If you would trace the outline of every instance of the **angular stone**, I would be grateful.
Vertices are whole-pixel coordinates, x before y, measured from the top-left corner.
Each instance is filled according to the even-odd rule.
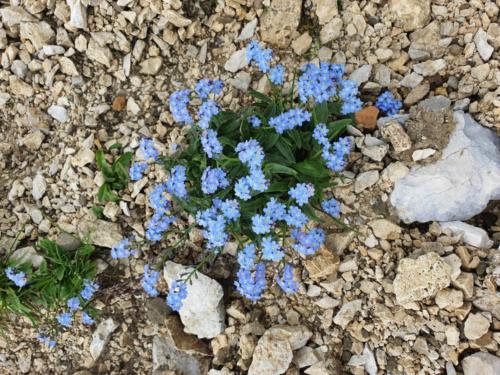
[[[223,332],[225,325],[224,321],[225,313],[223,301],[223,291],[221,285],[216,281],[198,272],[196,277],[191,277],[191,283],[187,283],[187,296],[182,305],[179,314],[184,325],[184,332],[194,334],[200,338],[212,338]],[[182,274],[191,272],[194,269],[169,261],[165,264],[164,271],[164,277],[170,288],[174,281],[179,279]]]
[[[475,297],[472,302],[475,307],[483,311],[486,311],[490,313],[498,320],[500,320],[500,295],[495,294],[487,291],[480,291],[479,295]]]
[[[22,142],[26,147],[32,151],[35,151],[39,149],[45,137],[43,133],[41,131],[37,130],[32,133],[27,134],[27,135],[22,138]]]
[[[73,76],[75,76],[79,75],[79,73],[75,65],[72,60],[67,57],[64,56],[60,57],[59,62],[61,67],[61,71],[65,74]]]
[[[437,292],[435,300],[436,303],[440,309],[445,309],[449,311],[453,311],[463,305],[463,294],[461,291],[453,289],[444,289]]]
[[[423,82],[423,83],[414,87],[406,97],[404,101],[404,104],[408,106],[412,105],[418,102],[422,99],[429,93],[430,89],[430,84],[426,81]]]
[[[446,68],[447,64],[445,60],[443,59],[440,59],[436,60],[430,60],[417,64],[414,65],[413,68],[415,72],[425,77],[428,76],[436,75],[437,74]]]
[[[317,281],[326,278],[330,275],[334,273],[338,270],[340,261],[339,256],[334,252],[327,249],[326,247],[322,246],[313,257],[309,258],[304,261],[304,265],[308,272],[311,279]]]
[[[380,112],[377,107],[373,106],[368,106],[355,113],[355,117],[356,123],[366,129],[372,130],[376,128],[377,124],[377,119]]]
[[[470,299],[473,297],[474,289],[474,277],[472,273],[462,272],[456,279],[452,281],[452,285],[457,288],[461,290],[464,294],[465,299]]]
[[[20,25],[20,36],[22,39],[26,39],[30,40],[34,47],[38,50],[42,49],[43,45],[49,44],[53,40],[55,36],[54,32],[48,23],[43,21],[41,22],[22,22]]]
[[[90,38],[86,52],[88,58],[106,66],[110,68],[113,56],[109,48],[100,46],[95,40],[94,38]]]
[[[382,179],[395,183],[399,180],[404,177],[409,173],[409,169],[404,163],[400,162],[395,162],[390,164],[383,170],[381,175]]]
[[[34,95],[34,89],[29,85],[23,81],[18,77],[14,75],[13,75],[9,77],[9,86],[10,92],[16,95],[24,96],[26,97],[30,97]]]
[[[485,316],[480,313],[475,314],[473,313],[468,315],[468,317],[464,325],[464,334],[467,339],[472,340],[476,340],[478,339],[488,332],[490,326],[490,322]]]
[[[372,229],[376,237],[382,239],[395,240],[399,238],[402,231],[400,227],[388,220],[384,219],[377,219],[367,223]]]
[[[494,243],[490,240],[487,232],[481,228],[476,227],[466,223],[458,221],[452,221],[450,222],[441,222],[440,225],[443,230],[449,229],[454,235],[462,235],[462,238],[465,243],[479,248],[490,248]]]
[[[262,40],[270,43],[282,48],[286,48],[290,44],[291,39],[299,24],[301,14],[302,0],[272,0],[270,6],[266,8],[260,18],[260,31]]]
[[[62,123],[68,122],[69,118],[66,108],[63,107],[58,105],[51,105],[48,109],[47,111],[50,116],[56,120]]]
[[[360,193],[366,189],[372,186],[378,181],[379,177],[379,172],[377,171],[368,171],[366,172],[360,173],[356,178],[354,186],[354,189],[355,193]]]
[[[308,51],[312,43],[312,37],[308,34],[310,33],[306,32],[292,42],[291,46],[293,50],[297,55],[301,55]]]
[[[237,39],[237,41],[242,41],[247,40],[252,38],[255,32],[256,27],[258,23],[258,19],[254,17],[254,19],[246,24],[243,28],[240,34]]]
[[[32,195],[35,200],[38,200],[42,198],[45,193],[47,186],[45,179],[42,174],[38,173],[33,180],[32,187]]]
[[[66,0],[68,5],[70,8],[70,20],[69,22],[72,27],[79,29],[87,29],[87,22],[86,5],[82,4],[82,0]]]
[[[292,348],[289,339],[290,335],[282,330],[267,330],[259,340],[253,354],[252,362],[248,370],[248,375],[278,375],[286,372],[293,358]]]
[[[448,146],[443,150],[441,160],[427,166],[412,170],[409,175],[397,182],[390,198],[391,204],[395,207],[400,218],[408,223],[415,221],[420,222],[466,220],[482,212],[491,199],[500,199],[500,179],[496,178],[500,173],[500,139],[492,132],[476,123],[471,117],[460,112],[455,112],[454,117],[456,124],[455,129],[451,135]]]
[[[423,160],[430,157],[436,153],[436,150],[429,148],[425,148],[427,149],[423,149],[415,150],[412,154],[412,160],[414,161],[418,161]]]
[[[0,15],[2,18],[2,22],[4,26],[11,28],[18,25],[22,22],[32,22],[36,21],[36,18],[26,11],[23,7],[19,6],[6,6],[1,8],[0,9]]]
[[[383,137],[388,139],[393,147],[396,154],[409,150],[413,146],[410,138],[401,125],[396,121],[389,121],[383,125],[380,129],[381,133]]]
[[[143,74],[152,75],[156,75],[159,71],[162,65],[162,58],[160,57],[152,57],[141,62],[140,64],[141,68],[140,73]]]
[[[482,352],[478,352],[464,358],[462,361],[462,367],[465,375],[498,375],[500,367],[500,358],[496,356],[489,353]]]
[[[119,224],[109,222],[102,220],[85,218],[80,220],[77,227],[78,234],[80,238],[87,238],[91,244],[107,248],[111,248],[123,239]]]
[[[350,322],[354,319],[355,314],[361,310],[362,306],[362,299],[354,300],[343,304],[341,308],[338,312],[333,319],[333,322],[338,325],[345,329]]]
[[[319,24],[323,25],[329,22],[333,17],[338,15],[338,4],[336,0],[312,0],[315,7],[315,12],[318,18]]]
[[[179,28],[189,26],[192,22],[191,20],[177,13],[176,11],[170,9],[165,11],[164,10],[163,14],[166,18],[168,22],[172,23],[175,26]]]
[[[474,42],[479,53],[481,57],[485,62],[489,60],[490,59],[492,54],[493,54],[494,48],[488,44],[488,39],[487,41],[488,36],[486,32],[480,27],[479,28],[474,37]]]
[[[11,260],[17,263],[23,264],[28,264],[36,268],[40,266],[45,259],[40,255],[37,252],[34,247],[28,246],[15,250],[10,257]]]
[[[112,333],[118,328],[118,324],[114,322],[113,318],[108,318],[107,320],[100,322],[92,336],[92,340],[90,346],[90,353],[93,359],[96,360],[99,358],[102,352],[109,341]]]
[[[424,27],[428,23],[431,13],[431,0],[390,0],[389,5],[389,9],[393,16],[402,26],[404,31],[412,31],[416,29]]]
[[[360,85],[365,82],[367,82],[370,78],[372,70],[373,69],[372,65],[367,64],[358,68],[351,73],[348,80],[352,80],[356,82]]]
[[[224,66],[224,69],[232,73],[235,73],[243,68],[248,65],[248,63],[246,57],[246,49],[242,49],[233,53]]]
[[[320,40],[321,44],[325,44],[340,37],[341,35],[344,24],[341,18],[335,18],[323,26],[320,32]]]
[[[396,277],[393,284],[397,302],[398,304],[403,305],[412,302],[420,301],[426,298],[435,296],[438,291],[449,286],[451,278],[450,274],[451,272],[450,266],[435,253],[431,252],[414,259],[408,258],[402,259],[399,263]]]

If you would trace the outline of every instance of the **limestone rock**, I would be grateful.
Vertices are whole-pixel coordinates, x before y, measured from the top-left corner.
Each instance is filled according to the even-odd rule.
[[[488,44],[487,37],[487,33],[480,27],[476,33],[474,37],[474,42],[479,53],[483,61],[488,61],[491,57],[492,54],[494,50],[494,48]]]
[[[90,346],[90,352],[93,359],[97,360],[101,354],[104,348],[109,341],[112,333],[118,328],[118,324],[114,322],[113,318],[109,318],[101,323],[100,322],[92,336],[92,340]]]
[[[312,37],[308,34],[310,33],[306,32],[292,42],[292,48],[297,55],[301,55],[308,51],[312,43]]]
[[[367,64],[358,68],[351,73],[348,80],[352,80],[356,82],[360,85],[365,82],[367,82],[370,78],[372,70],[372,65]]]
[[[498,320],[500,320],[500,295],[485,291],[480,290],[478,295],[474,299],[472,302],[474,306],[483,311],[486,311],[490,313]]]
[[[26,39],[30,40],[34,47],[38,50],[42,49],[43,45],[48,44],[53,40],[55,36],[54,32],[48,23],[43,21],[41,22],[22,22],[20,26],[20,36],[22,39]]]
[[[478,352],[464,358],[462,361],[462,367],[465,375],[498,375],[500,367],[500,358],[496,356],[489,353],[482,352]]]
[[[252,362],[248,371],[248,375],[278,375],[286,372],[293,358],[292,348],[289,340],[290,336],[286,331],[280,330],[274,330],[270,329],[265,332],[258,342],[253,354]]]
[[[480,313],[474,314],[474,313],[468,315],[467,319],[464,325],[464,335],[470,340],[477,340],[489,331],[490,322],[485,316]]]
[[[500,141],[494,133],[476,123],[471,117],[460,112],[455,112],[454,117],[457,126],[451,135],[448,146],[443,150],[441,160],[427,166],[412,170],[409,175],[397,182],[390,198],[391,204],[395,207],[400,218],[408,223],[415,221],[420,222],[466,220],[483,211],[490,200],[500,199],[500,179],[496,178],[500,173]]]
[[[463,236],[462,238],[465,243],[479,248],[488,248],[492,246],[493,242],[490,240],[487,232],[481,228],[476,227],[466,223],[458,221],[453,221],[449,222],[441,222],[440,225],[443,230],[448,229],[455,235],[460,234]]]
[[[87,47],[86,52],[88,58],[106,66],[110,68],[113,56],[109,48],[101,46],[97,43],[93,37],[91,37]]]
[[[91,244],[107,248],[111,248],[123,239],[119,224],[109,222],[102,220],[98,220],[90,218],[84,218],[78,223],[77,230],[80,238],[88,238]]]
[[[66,108],[63,107],[58,105],[51,105],[48,109],[47,111],[50,116],[56,120],[62,123],[68,122],[69,118]]]
[[[313,280],[320,280],[326,278],[337,271],[339,267],[340,260],[338,255],[334,252],[327,249],[326,247],[322,246],[313,257],[309,258],[304,261],[304,265],[309,273],[309,277]]]
[[[372,229],[376,237],[382,239],[394,240],[398,238],[402,230],[399,226],[386,219],[379,219],[369,222],[368,224]]]
[[[42,198],[45,193],[47,185],[45,179],[42,174],[38,173],[33,180],[32,189],[32,195],[35,200],[38,200]]]
[[[222,286],[216,281],[198,272],[197,277],[191,278],[191,283],[187,283],[187,296],[183,303],[179,314],[184,325],[184,332],[197,335],[200,338],[213,338],[222,332],[225,327],[224,319],[225,313],[223,302],[223,293]],[[165,264],[164,271],[164,277],[170,287],[175,280],[179,279],[181,274],[192,271],[192,268],[183,266],[170,261]]]
[[[75,28],[80,29],[87,29],[87,22],[86,5],[82,4],[82,0],[66,0],[68,5],[70,8],[70,25]]]
[[[435,253],[431,252],[414,259],[408,258],[402,259],[398,265],[397,274],[393,284],[397,302],[402,305],[412,302],[420,301],[426,298],[435,296],[438,291],[449,286],[451,278],[451,271],[450,266]]]
[[[246,49],[242,49],[233,53],[224,66],[224,69],[232,73],[235,73],[243,68],[248,65],[248,63],[246,57]]]
[[[288,47],[291,41],[291,39],[299,24],[301,14],[302,0],[272,0],[270,6],[265,9],[260,19],[260,31],[262,40],[270,43],[282,48]]]
[[[141,62],[140,64],[141,68],[140,72],[141,74],[154,75],[158,73],[162,65],[162,58],[160,57],[152,57]]]
[[[312,0],[316,10],[316,14],[320,25],[323,25],[329,22],[333,17],[338,15],[338,4],[336,0]]]
[[[320,43],[325,44],[340,37],[344,25],[341,18],[334,18],[329,22],[325,25],[323,27],[320,32]]]
[[[254,17],[254,19],[246,24],[243,28],[240,34],[237,39],[237,41],[242,41],[250,39],[253,37],[256,27],[258,23],[258,19]]]
[[[404,31],[412,31],[416,29],[424,27],[428,23],[431,12],[431,0],[390,0],[389,5],[390,12],[392,13],[397,22],[401,22]]]
[[[349,323],[353,320],[356,313],[361,310],[362,306],[362,300],[358,299],[344,303],[338,313],[334,316],[333,322],[338,325],[345,329]]]
[[[446,288],[437,292],[435,300],[436,303],[440,309],[445,309],[451,312],[463,305],[463,294],[460,290],[450,289]]]
[[[164,12],[164,14],[167,20],[175,26],[179,28],[189,26],[192,22],[191,20],[177,13],[176,11],[169,9]]]
[[[390,121],[382,126],[380,129],[382,136],[388,139],[393,147],[396,154],[409,150],[413,146],[410,138],[401,125],[396,121]]]
[[[368,171],[366,172],[360,173],[356,178],[354,186],[354,189],[355,193],[360,193],[366,189],[372,186],[378,181],[379,177],[379,172],[377,171]]]
[[[414,65],[413,68],[415,72],[425,77],[428,76],[436,75],[437,74],[446,68],[447,64],[445,60],[443,59],[440,59],[436,60],[430,60],[417,64]]]

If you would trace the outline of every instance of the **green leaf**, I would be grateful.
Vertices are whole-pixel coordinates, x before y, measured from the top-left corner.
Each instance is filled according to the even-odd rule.
[[[295,163],[295,157],[291,148],[286,142],[285,138],[280,138],[276,143],[276,147],[283,157],[288,161],[292,163]]]
[[[332,122],[328,123],[327,126],[330,132],[332,137],[335,138],[346,131],[348,125],[354,124],[353,123],[352,119],[348,118],[345,119],[339,120]]]
[[[101,219],[104,217],[103,212],[104,209],[105,208],[94,205],[91,208],[92,213],[93,213],[96,218]]]
[[[272,103],[272,99],[267,96],[266,95],[261,93],[254,90],[250,90],[248,93],[248,95],[253,97],[261,101],[268,103]]]
[[[115,143],[109,147],[108,150],[108,151],[112,151],[114,149],[121,149],[122,147],[123,146],[119,143]]]
[[[287,192],[292,184],[291,183],[290,181],[283,180],[281,181],[273,182],[266,191],[266,193],[276,193]]]
[[[316,125],[320,123],[325,123],[327,122],[329,117],[329,113],[328,102],[324,102],[316,105],[313,109],[313,116],[314,124]]]
[[[324,223],[324,221],[317,216],[315,210],[311,205],[307,204],[305,206],[304,204],[301,208],[305,215],[309,217],[311,219],[320,223]]]
[[[113,192],[112,192],[107,183],[104,183],[99,189],[97,195],[97,199],[101,202],[106,202],[108,201],[115,202],[119,201],[119,197]]]
[[[290,175],[295,177],[298,175],[297,171],[287,166],[275,163],[267,163],[263,168],[272,174],[281,174]]]
[[[105,159],[105,157],[104,153],[102,149],[98,149],[96,153],[96,163],[99,169],[101,170],[105,177],[109,178],[113,178],[114,174],[111,167]]]
[[[300,163],[295,164],[293,168],[300,173],[310,177],[319,178],[329,177],[329,174],[322,161],[318,160],[307,160]]]
[[[302,148],[302,137],[304,136],[302,133],[295,129],[289,131],[288,134],[295,144],[299,149]]]
[[[129,173],[127,168],[121,163],[117,160],[113,165],[112,169],[115,174],[122,185],[124,185],[128,182],[129,178]]]

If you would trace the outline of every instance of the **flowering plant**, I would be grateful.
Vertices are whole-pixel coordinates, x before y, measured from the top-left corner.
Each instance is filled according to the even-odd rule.
[[[358,96],[358,86],[354,81],[343,80],[344,66],[330,63],[308,64],[290,78],[290,84],[286,85],[286,71],[282,65],[271,66],[273,52],[262,47],[253,40],[246,48],[247,61],[254,64],[268,77],[271,87],[269,95],[254,91],[248,92],[254,101],[239,112],[221,110],[215,99],[224,91],[222,81],[205,79],[200,80],[193,91],[186,89],[175,91],[169,99],[170,110],[176,122],[185,127],[187,142],[176,146],[176,151],[171,156],[160,156],[151,139],[143,139],[140,145],[145,161],[133,163],[130,169],[131,180],[140,180],[151,159],[163,165],[169,174],[168,180],[157,185],[149,195],[149,204],[155,211],[147,226],[146,239],[153,242],[160,241],[179,216],[187,214],[203,232],[208,261],[213,260],[229,242],[236,242],[238,246],[237,260],[240,266],[235,283],[237,290],[253,302],[260,298],[266,286],[266,263],[275,262],[275,280],[284,292],[292,293],[298,290],[291,263],[293,250],[305,255],[314,254],[324,242],[325,232],[314,224],[321,221],[318,211],[337,219],[340,214],[340,205],[330,194],[328,190],[335,186],[334,179],[346,166],[351,143],[349,138],[341,136],[353,121],[353,113],[361,109],[362,103]],[[187,293],[186,281],[193,275],[192,271],[171,285],[167,302],[174,310],[180,310]],[[160,273],[147,266],[142,284],[149,295],[158,295],[155,285]],[[131,255],[132,240],[126,238],[112,249],[112,256],[119,259]],[[190,106],[196,102],[201,103],[194,118]],[[384,99],[385,107],[390,107],[390,97]]]

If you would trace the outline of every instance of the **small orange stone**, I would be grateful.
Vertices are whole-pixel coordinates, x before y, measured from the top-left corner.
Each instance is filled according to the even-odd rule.
[[[122,95],[120,95],[114,98],[112,105],[112,109],[115,111],[121,111],[125,108],[126,104],[126,97]]]
[[[374,106],[368,106],[355,113],[355,117],[356,123],[362,126],[366,129],[372,130],[376,128],[376,125],[379,112],[378,108]]]

